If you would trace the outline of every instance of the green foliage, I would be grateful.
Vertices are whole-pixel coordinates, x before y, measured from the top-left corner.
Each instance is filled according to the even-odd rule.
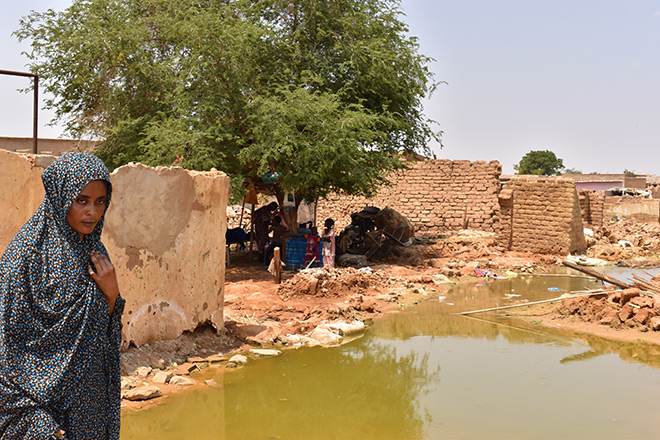
[[[514,169],[516,170],[516,174],[541,175],[559,175],[564,167],[562,159],[556,157],[554,153],[548,150],[542,150],[536,151],[532,150],[525,155],[517,165],[514,165]]]
[[[635,172],[627,169],[624,169],[623,174],[630,176],[635,176],[636,174]]]
[[[434,88],[427,64],[432,60],[418,53],[417,39],[407,36],[397,0],[76,0],[64,11],[33,12],[22,20],[16,36],[32,41],[31,70],[40,75],[43,86],[54,98],[45,103],[65,124],[70,135],[101,138],[99,154],[110,168],[134,161],[152,165],[177,165],[205,171],[213,167],[227,172],[235,183],[253,181],[266,172],[282,172],[281,191],[293,191],[306,199],[326,196],[331,191],[368,195],[383,181],[386,172],[400,167],[400,151],[428,152],[426,145],[431,138],[438,138],[422,113],[421,99]]]
[[[582,174],[584,173],[580,170],[573,168],[565,168],[562,173],[563,174]]]

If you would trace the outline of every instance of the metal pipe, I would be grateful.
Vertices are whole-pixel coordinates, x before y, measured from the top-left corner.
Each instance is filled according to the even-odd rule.
[[[38,154],[38,111],[39,105],[38,96],[39,78],[36,74],[34,77],[34,90],[33,113],[33,154]]]
[[[26,77],[35,77],[38,75],[31,73],[27,72],[23,72],[4,70],[0,69],[0,74],[1,74]]]
[[[38,78],[39,78],[37,74],[26,72],[13,71],[0,69],[0,74],[24,77],[34,78],[33,118],[33,147],[32,151],[34,155],[38,153],[38,109],[39,105],[38,96]]]

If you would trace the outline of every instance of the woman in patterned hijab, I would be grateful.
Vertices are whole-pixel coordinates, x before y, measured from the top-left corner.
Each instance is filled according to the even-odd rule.
[[[0,261],[0,439],[119,439],[120,399],[119,351],[122,313],[124,301],[119,295],[115,272],[100,238],[105,214],[111,198],[111,185],[108,170],[99,158],[86,153],[68,153],[55,161],[43,172],[42,179],[45,189],[44,201],[7,247]]]

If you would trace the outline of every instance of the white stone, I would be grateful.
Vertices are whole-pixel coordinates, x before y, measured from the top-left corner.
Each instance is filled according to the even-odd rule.
[[[168,383],[173,376],[173,372],[163,371],[158,371],[154,376],[152,381],[155,383],[163,384]]]
[[[158,397],[162,396],[162,392],[157,386],[153,385],[149,385],[145,386],[139,387],[124,391],[122,394],[122,398],[132,401],[136,401],[147,400]]]
[[[151,373],[152,369],[152,368],[144,366],[142,367],[138,367],[135,371],[135,375],[139,376],[137,377],[145,378]]]
[[[247,357],[243,355],[238,354],[231,357],[228,362],[234,364],[239,365],[243,365],[247,363],[248,361]]]
[[[351,323],[341,322],[326,323],[320,325],[316,328],[321,328],[326,329],[340,336],[347,335],[364,331],[365,327],[364,323],[358,320],[356,320]]]
[[[326,328],[321,328],[323,327],[319,326],[313,330],[309,337],[317,341],[321,345],[327,346],[334,345],[338,345],[342,342],[342,337]]]
[[[283,353],[279,350],[273,349],[252,349],[249,351],[256,355],[261,356],[277,356]]]
[[[194,381],[188,377],[184,376],[174,376],[170,379],[169,383],[172,385],[185,386],[189,386],[194,384]]]

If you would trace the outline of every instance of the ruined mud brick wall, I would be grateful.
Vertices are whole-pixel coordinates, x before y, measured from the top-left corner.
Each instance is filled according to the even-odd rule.
[[[96,142],[94,141],[63,139],[53,139],[39,138],[37,143],[38,153],[58,156],[69,151],[90,151],[94,149]],[[16,152],[29,153],[33,152],[33,138],[17,137],[4,137],[0,136],[0,149]]]
[[[496,161],[487,162],[483,161],[452,160],[424,160],[409,163],[409,169],[398,171],[388,178],[393,185],[381,187],[374,198],[333,195],[327,200],[320,200],[317,209],[317,220],[321,227],[325,218],[334,218],[338,232],[350,223],[350,213],[361,211],[365,206],[390,207],[407,217],[412,223],[415,229],[415,234],[434,234],[468,228],[491,232],[497,231],[499,209],[497,196],[500,186],[501,165]]]
[[[31,217],[43,200],[45,191],[40,177],[43,170],[57,158],[50,156],[20,154],[0,149],[0,254],[1,254],[22,225]]]
[[[587,190],[581,189],[579,192],[579,199],[583,222],[584,227],[598,227],[602,226],[603,222],[604,192],[600,192],[592,190]]]
[[[639,222],[643,222],[656,223],[660,222],[660,199],[651,199],[632,196],[610,196],[604,198],[603,221],[607,221],[617,219],[632,218]]]
[[[498,244],[508,250],[550,254],[566,254],[584,251],[586,246],[578,196],[573,180],[563,179],[536,179],[514,178],[505,185],[500,194],[500,229],[498,233]]]
[[[131,343],[140,345],[153,340],[172,339],[204,323],[210,323],[223,330],[223,300],[224,294],[226,210],[229,192],[229,179],[221,171],[193,172],[178,168],[152,168],[141,165],[130,164],[112,172],[113,191],[111,205],[106,216],[102,240],[107,248],[117,272],[121,293],[127,302],[123,316],[122,348]],[[44,192],[40,176],[46,166],[55,159],[0,151],[0,182],[4,189],[0,193],[0,252],[3,252],[10,240],[41,203]]]

